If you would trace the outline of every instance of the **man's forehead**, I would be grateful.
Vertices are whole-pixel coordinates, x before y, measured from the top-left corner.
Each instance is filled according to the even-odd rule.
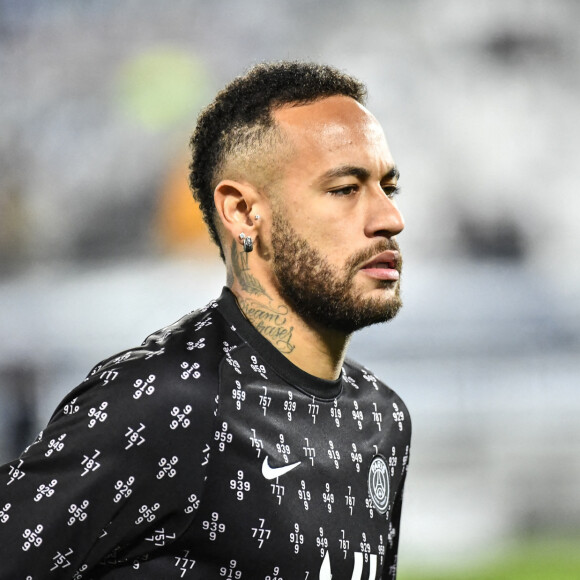
[[[382,127],[373,115],[363,106],[354,99],[344,96],[331,96],[308,104],[295,106],[290,105],[279,108],[273,114],[277,124],[292,146],[295,153],[311,160],[315,157],[333,155],[333,159],[328,158],[328,162],[337,163],[336,155],[350,156],[371,152],[376,155],[388,157],[390,162],[390,153]]]
[[[288,104],[273,110],[273,117],[280,125],[290,128],[310,128],[314,126],[335,125],[351,125],[373,123],[377,123],[376,119],[366,108],[351,97],[340,95],[325,97],[306,104]]]

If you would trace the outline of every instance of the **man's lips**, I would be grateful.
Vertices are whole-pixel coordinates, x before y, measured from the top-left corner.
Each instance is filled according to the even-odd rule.
[[[361,266],[361,268],[369,276],[385,280],[399,280],[400,253],[395,250],[389,250],[379,254]]]
[[[379,254],[368,261],[362,266],[363,269],[374,268],[386,268],[397,269],[397,266],[400,259],[400,253],[395,250],[388,250]]]

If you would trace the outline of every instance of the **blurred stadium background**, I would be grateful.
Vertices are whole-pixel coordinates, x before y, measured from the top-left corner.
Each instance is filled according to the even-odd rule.
[[[186,186],[188,137],[200,107],[227,81],[261,59],[304,59],[328,62],[357,76],[369,84],[369,107],[383,124],[402,175],[401,205],[408,223],[400,242],[405,250],[404,311],[394,322],[357,334],[350,353],[402,394],[413,414],[414,436],[400,551],[400,578],[568,579],[580,577],[580,232],[580,162],[580,4],[574,0],[277,0],[70,1],[0,0],[0,323],[4,338],[0,350],[0,460],[12,459],[47,421],[55,405],[101,358],[141,342],[146,335],[217,295],[226,280],[215,248],[211,247]]]

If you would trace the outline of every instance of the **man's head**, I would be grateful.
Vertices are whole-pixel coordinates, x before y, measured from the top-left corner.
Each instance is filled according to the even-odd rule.
[[[232,248],[227,254],[228,283],[239,296],[254,294],[281,301],[307,325],[348,334],[364,326],[391,319],[400,308],[399,277],[402,262],[395,237],[405,225],[394,199],[399,178],[381,125],[364,106],[364,85],[328,67],[292,63],[260,66],[227,87],[203,114],[192,140],[194,155],[191,174],[194,191],[224,258],[223,244]],[[244,258],[240,237],[250,234],[257,243],[256,251]],[[207,142],[209,151],[199,149]]]
[[[190,142],[192,150],[192,161],[190,165],[190,186],[202,212],[212,238],[219,248],[223,259],[224,253],[216,225],[216,215],[214,201],[214,189],[221,179],[226,178],[249,181],[256,187],[264,189],[276,179],[278,166],[283,161],[285,142],[271,113],[286,105],[301,105],[332,96],[343,95],[363,104],[366,96],[366,88],[362,83],[332,67],[309,63],[290,62],[259,64],[242,76],[235,79],[217,94],[213,102],[200,114],[197,125]]]

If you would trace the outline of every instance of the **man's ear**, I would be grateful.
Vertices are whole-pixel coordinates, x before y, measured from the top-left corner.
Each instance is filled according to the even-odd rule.
[[[233,239],[239,239],[239,234],[253,235],[254,221],[252,218],[252,209],[259,197],[258,193],[251,184],[243,183],[232,180],[222,180],[216,187],[214,191],[214,201],[217,213],[221,222],[223,229],[229,233]]]

